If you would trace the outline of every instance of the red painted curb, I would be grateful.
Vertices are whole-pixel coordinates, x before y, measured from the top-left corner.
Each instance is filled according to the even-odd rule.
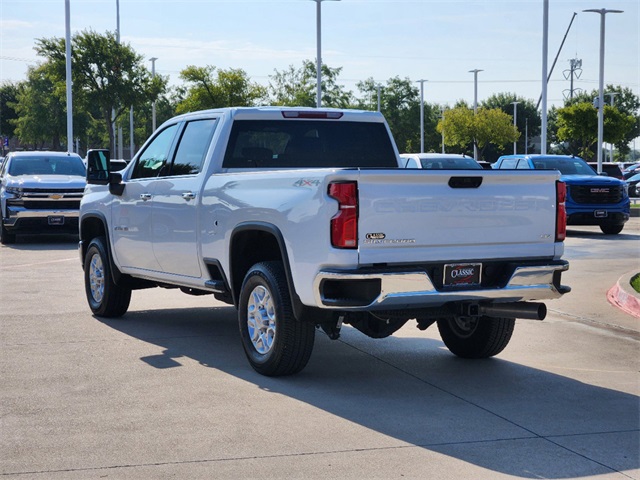
[[[621,280],[607,292],[607,299],[612,305],[616,306],[625,312],[635,317],[640,319],[640,299],[636,294],[629,292],[625,288],[621,286]],[[624,279],[629,278],[626,275]]]

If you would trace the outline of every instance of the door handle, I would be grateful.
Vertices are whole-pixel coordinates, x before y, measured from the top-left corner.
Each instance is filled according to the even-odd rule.
[[[141,194],[140,195],[140,199],[146,202],[152,198],[152,195],[149,193],[143,193]]]
[[[196,198],[196,194],[192,192],[184,192],[181,197],[187,201],[192,200]]]

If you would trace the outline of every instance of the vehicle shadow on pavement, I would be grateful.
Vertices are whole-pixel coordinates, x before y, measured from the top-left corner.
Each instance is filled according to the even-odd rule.
[[[568,227],[567,232],[567,236],[578,238],[587,238],[595,240],[611,240],[613,237],[616,241],[625,242],[636,242],[640,240],[640,236],[634,232],[625,232],[624,230],[620,233],[616,235],[606,235],[599,231],[581,230],[577,227]]]
[[[372,340],[346,326],[340,340],[331,342],[322,332],[316,332],[316,346],[308,366],[297,376],[272,378],[256,374],[246,361],[239,337],[235,308],[224,307],[130,311],[121,319],[98,319],[102,324],[131,337],[164,348],[162,354],[139,358],[145,364],[167,373],[189,359],[222,373],[222,381],[230,383],[229,388],[239,388],[237,378],[247,383],[248,391],[260,396],[260,414],[246,417],[246,401],[220,403],[211,406],[217,419],[242,417],[243,436],[262,446],[261,455],[280,455],[277,445],[294,434],[301,454],[312,453],[319,443],[333,452],[353,452],[354,444],[383,455],[393,455],[394,449],[421,448],[503,474],[527,478],[577,478],[640,469],[638,433],[640,424],[638,396],[589,384],[564,376],[497,358],[467,362],[450,354],[439,340],[409,336]],[[251,458],[254,452],[245,445],[234,445],[234,458]],[[365,440],[353,442],[364,432],[369,439],[371,431],[379,433],[379,446],[370,446]],[[201,385],[202,391],[183,393],[187,397],[208,397],[207,385]],[[338,426],[333,429],[318,426],[318,417]],[[282,396],[293,401],[287,408],[295,410],[282,411]],[[423,473],[427,476],[430,467],[425,464]]]
[[[35,250],[51,251],[78,250],[78,235],[68,234],[43,234],[41,235],[20,235],[16,237],[16,243],[1,246],[4,248],[9,248],[14,250],[29,251],[37,251]]]

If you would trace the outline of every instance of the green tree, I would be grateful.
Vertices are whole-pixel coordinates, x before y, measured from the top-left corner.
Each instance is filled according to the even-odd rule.
[[[483,158],[485,148],[491,144],[504,148],[505,144],[512,143],[518,139],[520,134],[513,126],[511,116],[498,109],[479,108],[476,115],[472,109],[462,106],[447,111],[437,127],[439,132],[445,131],[445,144],[464,148],[475,141],[478,148],[479,158]]]
[[[41,148],[47,145],[54,150],[62,150],[61,138],[66,129],[66,99],[64,93],[57,86],[57,81],[46,64],[36,67],[29,67],[27,74],[27,80],[17,93],[15,102],[9,104],[18,115],[11,122],[15,128],[15,133],[19,141],[34,148]]]
[[[266,97],[266,88],[250,81],[246,73],[240,69],[216,70],[215,66],[208,65],[204,67],[189,66],[180,72],[180,78],[188,84],[181,92],[181,98],[176,107],[176,113],[183,113],[206,109],[239,106],[252,106],[260,103]]]
[[[498,109],[511,116],[513,123],[514,107],[513,102],[518,102],[516,113],[516,126],[520,134],[519,140],[516,144],[518,153],[531,152],[533,147],[530,140],[540,134],[541,120],[540,114],[532,100],[519,97],[514,93],[499,93],[491,96],[481,103],[481,107],[489,109]],[[487,159],[494,161],[502,155],[513,153],[512,145],[505,145],[501,147],[497,145],[491,144],[486,147],[484,154]]]
[[[370,78],[357,84],[357,88],[361,93],[361,97],[356,106],[363,109],[377,109],[377,92],[380,87],[380,97],[381,111],[388,123],[398,148],[402,152],[420,152],[420,99],[418,87],[408,78],[401,78],[397,76],[387,80],[386,84],[378,86],[374,79]],[[440,113],[439,105],[424,103],[424,151],[439,151],[441,136],[436,133],[436,127]]]
[[[316,64],[309,60],[303,60],[301,68],[296,68],[291,64],[288,69],[282,71],[274,70],[275,74],[270,76],[270,81],[268,89],[270,96],[270,103],[274,105],[315,107],[317,103],[317,71]],[[348,108],[354,101],[352,92],[347,90],[336,82],[343,67],[332,68],[324,63],[321,68],[322,72],[321,85],[321,99],[323,107]]]
[[[614,142],[615,147],[619,154],[619,158],[623,158],[629,154],[631,147],[631,142],[640,135],[640,97],[634,93],[630,88],[624,88],[619,86],[607,85],[603,92],[608,93],[614,93],[613,101],[613,105],[620,112],[626,115],[634,117],[634,121],[633,125],[618,142]],[[593,90],[590,92],[582,92],[574,96],[574,100],[565,102],[565,106],[570,106],[579,103],[591,103],[599,94],[599,90]],[[605,101],[608,106],[611,102],[610,95],[605,95]]]
[[[92,114],[98,114],[108,132],[112,151],[115,146],[115,133],[112,125],[123,115],[127,115],[132,105],[136,111],[138,106],[151,104],[166,87],[166,80],[161,76],[153,77],[143,64],[143,57],[135,52],[131,46],[117,41],[115,33],[111,32],[102,35],[89,30],[75,35],[72,39],[72,66],[74,109],[81,107]],[[54,67],[57,82],[65,82],[65,40],[61,38],[36,39],[36,50],[39,55],[45,57]]]
[[[596,156],[598,135],[598,113],[591,103],[573,103],[573,104],[558,110],[557,129],[558,140],[566,142],[566,147],[571,154],[577,155],[587,160],[591,160]],[[606,105],[604,111],[603,140],[608,143],[619,144],[634,127],[635,121],[634,116],[621,113],[617,108]]]
[[[22,83],[16,83],[5,81],[0,86],[0,142],[5,137],[12,138],[14,135],[15,125],[14,121],[18,118],[18,115],[15,108],[20,91],[24,84]],[[3,150],[0,147],[0,152]]]

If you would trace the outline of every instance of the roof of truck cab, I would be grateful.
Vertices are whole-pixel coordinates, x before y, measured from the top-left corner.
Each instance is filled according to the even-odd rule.
[[[229,107],[217,109],[204,110],[186,113],[169,119],[166,123],[173,123],[185,120],[202,117],[207,117],[213,115],[222,115],[245,120],[260,119],[297,120],[301,119],[306,120],[347,121],[379,122],[383,122],[384,118],[380,112],[372,111],[348,109],[300,107],[263,106],[265,107]],[[292,114],[296,112],[309,115],[309,117],[301,118],[284,117],[284,113]],[[339,118],[332,118],[310,117],[324,113],[331,114],[341,114]]]
[[[578,158],[582,160],[582,158],[574,155],[547,154],[513,154],[509,155],[505,155],[501,156],[498,160],[503,159],[519,159],[523,158],[530,159],[555,158],[566,158],[564,159]]]

